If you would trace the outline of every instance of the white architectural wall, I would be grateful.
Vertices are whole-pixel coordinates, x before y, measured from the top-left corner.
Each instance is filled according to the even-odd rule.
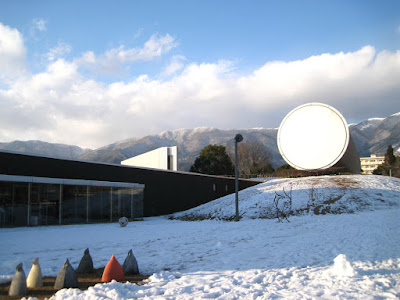
[[[172,170],[177,171],[177,146],[172,147],[162,147],[145,153],[128,159],[121,162],[121,164],[126,165],[141,167],[146,167],[167,170]],[[168,169],[168,161],[170,158],[170,166]]]

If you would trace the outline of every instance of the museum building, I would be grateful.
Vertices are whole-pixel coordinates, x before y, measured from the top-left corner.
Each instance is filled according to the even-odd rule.
[[[0,152],[0,227],[51,225],[114,222],[124,216],[131,220],[143,217],[163,215],[192,208],[234,192],[235,188],[234,178],[206,175],[193,173],[123,165],[71,160],[31,155],[13,152]],[[260,182],[240,179],[239,184],[239,190],[258,184]],[[231,213],[234,215],[234,206]]]

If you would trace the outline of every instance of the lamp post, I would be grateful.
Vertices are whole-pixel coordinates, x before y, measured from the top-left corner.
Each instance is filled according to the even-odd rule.
[[[241,134],[237,134],[235,137],[235,201],[236,215],[235,220],[236,222],[239,221],[239,210],[238,191],[239,187],[238,180],[238,143],[242,141],[243,140],[243,136]]]

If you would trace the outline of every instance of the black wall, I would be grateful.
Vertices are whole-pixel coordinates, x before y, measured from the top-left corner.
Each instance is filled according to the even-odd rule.
[[[56,178],[71,179],[97,180],[104,181],[138,183],[145,184],[144,201],[144,216],[151,216],[167,214],[188,209],[235,192],[235,185],[234,178],[230,178],[215,176],[203,175],[192,173],[168,171],[109,164],[80,161],[67,160],[7,152],[0,152],[0,174]],[[239,190],[258,184],[259,182],[247,180],[239,180]],[[234,215],[234,206],[232,209],[232,215]]]

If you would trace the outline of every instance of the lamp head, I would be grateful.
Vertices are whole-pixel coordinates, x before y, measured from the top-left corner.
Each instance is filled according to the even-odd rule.
[[[240,142],[243,140],[243,136],[241,134],[237,134],[235,137],[235,142],[239,143]]]

